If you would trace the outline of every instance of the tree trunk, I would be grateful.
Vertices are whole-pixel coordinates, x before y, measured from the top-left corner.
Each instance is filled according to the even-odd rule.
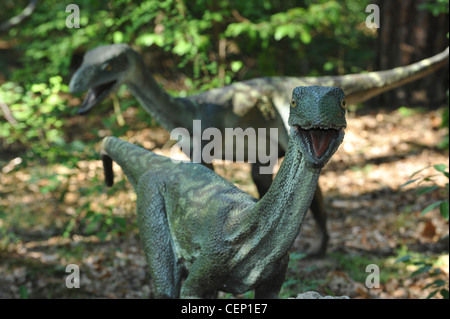
[[[376,43],[376,51],[375,70],[384,70],[413,63],[441,52],[448,46],[449,14],[440,14],[436,17],[429,11],[418,8],[427,0],[378,0],[378,5],[380,9],[380,26]],[[449,70],[447,66],[421,79],[386,93],[373,99],[371,103],[378,106],[397,107],[404,105],[412,106],[417,105],[438,105],[447,102],[447,92],[449,85]]]

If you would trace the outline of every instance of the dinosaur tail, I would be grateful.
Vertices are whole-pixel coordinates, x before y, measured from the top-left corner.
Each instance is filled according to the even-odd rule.
[[[112,166],[112,162],[115,161],[123,170],[133,187],[136,187],[140,176],[146,172],[154,159],[157,155],[140,147],[114,137],[105,137],[102,142],[100,148],[100,155],[103,163],[105,178],[105,182],[107,186],[112,186],[114,179]]]
[[[297,85],[317,85],[341,87],[345,93],[347,102],[353,104],[363,102],[375,96],[421,78],[435,71],[448,63],[449,53],[449,46],[444,51],[429,58],[424,59],[415,63],[408,65],[387,70],[338,76],[309,77],[301,78],[301,83],[298,78],[294,78],[290,81],[298,81]],[[288,85],[293,86],[293,82]]]
[[[340,77],[340,87],[344,89],[349,103],[356,103],[365,101],[377,95],[421,78],[435,71],[448,63],[449,53],[449,46],[444,51],[434,56],[427,58],[415,63],[405,66],[382,71],[371,72],[355,75],[345,75]],[[361,85],[355,85],[356,80]]]

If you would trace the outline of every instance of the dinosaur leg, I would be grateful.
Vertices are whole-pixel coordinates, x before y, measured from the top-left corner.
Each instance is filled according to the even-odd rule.
[[[327,245],[329,237],[327,230],[326,223],[327,216],[326,211],[324,207],[324,202],[322,193],[320,188],[318,184],[311,204],[311,210],[313,217],[315,221],[318,226],[320,234],[320,245],[317,251],[311,254],[317,256],[323,256],[326,252]]]
[[[218,282],[220,282],[220,278],[218,275],[224,269],[220,269],[220,261],[213,261],[210,256],[205,258],[205,255],[200,255],[189,270],[189,273],[181,289],[181,298],[191,299],[196,298],[206,299],[217,298]]]
[[[289,259],[289,255],[287,253],[279,262],[273,276],[270,277],[266,280],[259,286],[255,290],[255,299],[277,299],[282,285],[284,281]]]
[[[156,298],[179,298],[182,270],[180,266],[178,265],[168,224],[164,200],[164,193],[160,191],[163,187],[156,182],[151,181],[145,185],[139,187],[141,196],[137,195],[137,222],[139,229],[139,233],[144,252],[150,269],[150,275],[153,282],[154,294]],[[151,187],[153,191],[147,191]],[[158,192],[154,191],[158,188]]]

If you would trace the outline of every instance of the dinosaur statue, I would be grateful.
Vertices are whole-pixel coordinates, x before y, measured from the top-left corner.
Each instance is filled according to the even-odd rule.
[[[137,193],[137,222],[141,240],[153,281],[155,296],[161,298],[201,298],[213,298],[218,291],[240,294],[255,288],[255,298],[276,298],[283,283],[289,257],[288,250],[299,233],[303,219],[311,204],[321,170],[338,148],[343,140],[346,127],[344,93],[340,88],[316,86],[298,87],[293,90],[289,117],[290,135],[284,160],[269,190],[259,201],[203,165],[187,162],[174,163],[170,158],[161,156],[114,137],[106,137],[102,142],[100,151],[104,166],[106,184],[113,185],[112,160],[120,165]],[[182,285],[183,277],[187,277]]]
[[[362,102],[376,95],[422,77],[434,71],[447,63],[449,54],[448,48],[438,55],[407,66],[384,71],[338,76],[310,77],[273,77],[257,78],[232,84],[221,88],[216,88],[200,94],[181,98],[174,98],[168,94],[157,84],[138,53],[125,44],[115,44],[98,47],[86,53],[82,64],[72,77],[69,87],[71,92],[88,92],[78,112],[83,115],[123,84],[127,84],[129,89],[147,111],[168,131],[184,126],[192,134],[194,120],[201,120],[204,127],[215,127],[223,133],[226,128],[278,128],[278,157],[283,157],[287,148],[289,132],[287,122],[289,111],[289,100],[292,89],[298,86],[320,85],[341,87],[346,94],[348,103]],[[317,255],[325,253],[328,237],[326,226],[326,215],[321,191],[318,186],[312,202],[311,211],[319,229],[321,239]],[[272,174],[260,174],[260,169],[264,164],[257,160],[252,166],[252,177],[261,198],[266,193],[272,182]],[[195,153],[191,149],[189,155]],[[271,136],[267,136],[268,142]]]

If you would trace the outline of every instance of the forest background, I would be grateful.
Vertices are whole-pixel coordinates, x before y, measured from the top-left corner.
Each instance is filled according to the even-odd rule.
[[[68,94],[68,83],[86,51],[99,45],[126,42],[139,51],[158,83],[174,96],[186,96],[246,79],[264,76],[307,76],[338,75],[386,69],[412,63],[440,52],[448,45],[448,0],[369,1],[277,0],[219,0],[75,1],[80,9],[80,28],[67,28],[69,1],[37,1],[33,12],[16,26],[0,26],[0,298],[107,297],[145,297],[151,294],[146,266],[140,250],[134,217],[134,194],[123,175],[112,189],[105,188],[97,150],[99,141],[106,135],[119,136],[165,154],[169,136],[138,104],[124,87],[85,117],[75,115],[82,96]],[[432,75],[360,105],[350,105],[349,117],[354,120],[355,134],[363,139],[365,148],[349,139],[346,156],[338,154],[327,174],[347,176],[349,193],[334,179],[322,185],[327,192],[326,206],[331,213],[329,228],[337,235],[325,259],[311,261],[304,257],[302,242],[291,255],[290,271],[282,292],[284,298],[311,289],[328,294],[346,294],[356,297],[448,298],[448,175],[448,66]],[[248,176],[248,166],[224,164],[218,172],[252,194],[257,194]],[[380,230],[379,219],[375,218],[368,224],[358,219],[372,212],[357,205],[362,199],[369,206],[394,207],[381,220],[390,220],[396,225],[392,229]],[[419,133],[415,145],[408,140],[406,149],[390,147],[374,160],[367,151],[381,146],[377,144],[402,134],[412,137]],[[367,275],[361,267],[375,263],[385,270],[379,291],[368,290],[363,284]],[[81,264],[85,275],[79,290],[64,287],[65,266],[71,263]],[[385,185],[379,181],[369,190],[367,179],[376,172],[386,182],[399,167],[395,163],[411,159],[397,185]],[[21,0],[3,0],[0,24],[19,14],[30,3]],[[380,28],[368,28],[366,6],[373,3],[380,7]],[[345,243],[358,242],[364,247],[349,244],[346,249],[340,249],[341,228],[351,227],[355,237],[345,239]],[[376,245],[367,241],[367,236],[383,237]],[[350,158],[345,170],[337,166]],[[411,179],[414,172],[425,169]]]

